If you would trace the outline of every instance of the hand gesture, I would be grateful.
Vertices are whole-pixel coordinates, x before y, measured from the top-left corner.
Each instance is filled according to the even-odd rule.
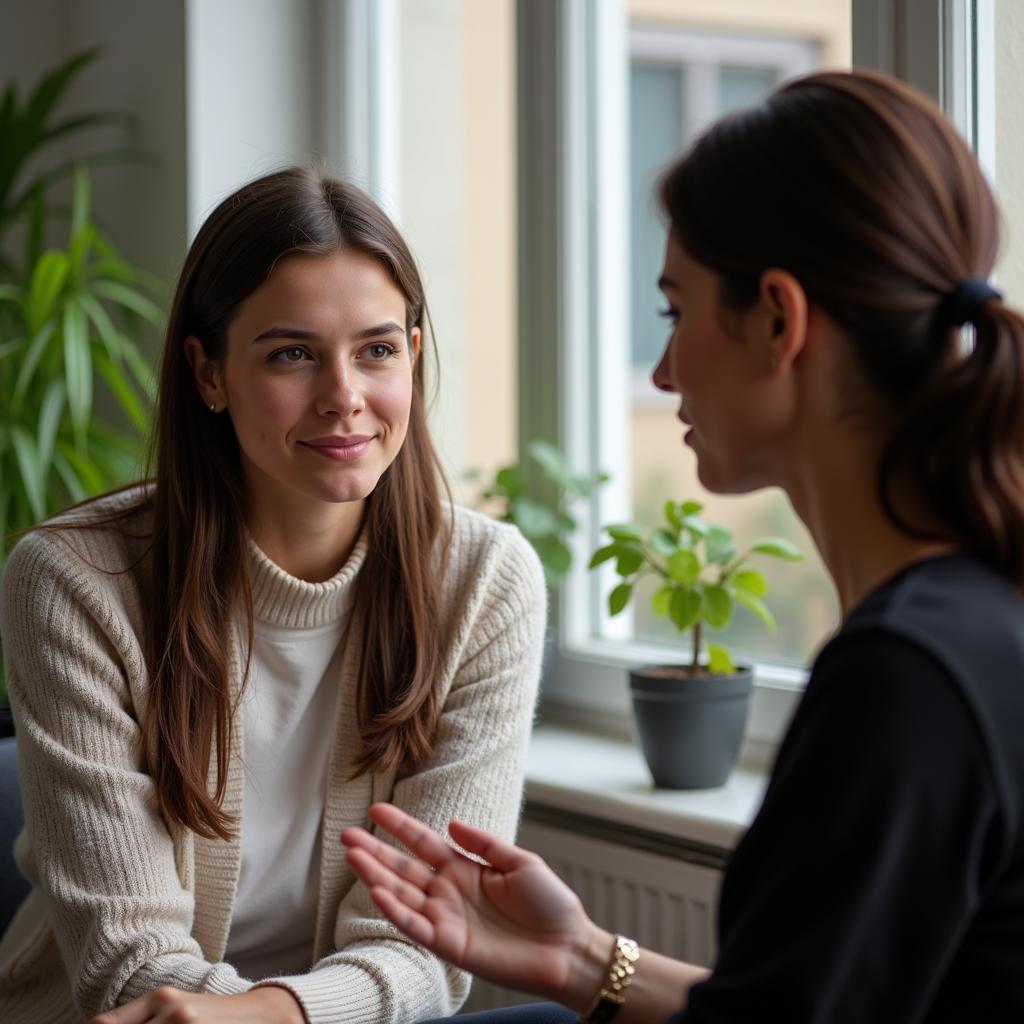
[[[493,982],[572,1004],[576,989],[592,994],[594,983],[585,965],[598,948],[597,963],[605,963],[613,938],[588,919],[577,896],[536,855],[504,842],[481,829],[452,820],[448,834],[465,850],[486,862],[482,864],[453,849],[423,824],[390,804],[375,804],[369,810],[370,819],[416,854],[419,861],[385,844],[361,828],[345,829],[341,838],[348,849],[347,862],[369,888],[374,902],[401,931],[445,960]]]
[[[296,999],[286,988],[268,985],[254,988],[242,994],[228,996],[202,994],[184,991],[168,986],[162,986],[124,1005],[93,1018],[90,1024],[176,1024],[183,1021],[194,1021],[206,1024],[304,1024],[305,1013]]]

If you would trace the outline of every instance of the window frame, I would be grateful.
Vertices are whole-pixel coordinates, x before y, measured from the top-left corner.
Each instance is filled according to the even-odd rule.
[[[520,448],[539,435],[561,446],[578,472],[593,473],[614,464],[614,478],[578,509],[579,528],[571,540],[575,564],[560,592],[555,595],[542,692],[544,717],[620,734],[628,733],[630,719],[624,669],[633,664],[679,659],[679,647],[629,641],[630,621],[608,620],[603,598],[610,580],[586,570],[589,555],[599,543],[600,524],[625,518],[629,503],[628,403],[621,398],[631,379],[628,338],[628,277],[610,256],[626,247],[627,160],[626,79],[630,49],[625,0],[519,0],[517,9],[520,326]],[[969,139],[985,139],[986,119],[979,119],[971,53],[991,22],[991,0],[852,0],[854,65],[888,71],[926,90],[956,116],[975,118],[967,127]],[[767,764],[805,686],[807,672],[758,663],[743,758]]]

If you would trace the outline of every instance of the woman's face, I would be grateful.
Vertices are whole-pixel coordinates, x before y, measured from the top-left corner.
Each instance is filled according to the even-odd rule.
[[[771,386],[775,365],[764,312],[759,302],[750,312],[722,314],[717,280],[714,273],[688,255],[673,234],[669,237],[660,287],[667,300],[671,331],[664,353],[652,376],[657,388],[680,395],[679,419],[687,428],[683,442],[696,453],[698,478],[705,487],[715,493],[743,493],[778,482],[773,447],[784,424],[777,389]]]
[[[407,433],[413,390],[413,367],[421,346],[418,327],[405,335],[406,305],[403,295],[378,260],[355,250],[327,256],[298,254],[281,259],[265,282],[241,303],[228,329],[226,356],[219,364],[205,359],[194,338],[186,343],[203,398],[230,416],[240,447],[250,496],[335,503],[360,501],[370,494],[399,451]]]

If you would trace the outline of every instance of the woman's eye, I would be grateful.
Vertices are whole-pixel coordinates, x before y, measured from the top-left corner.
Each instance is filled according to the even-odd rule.
[[[675,324],[678,320],[680,315],[680,310],[670,306],[658,311],[660,316],[670,321],[671,324]]]
[[[283,363],[297,363],[303,360],[306,356],[306,350],[301,346],[290,346],[276,351],[270,357],[272,361]]]
[[[380,361],[397,354],[397,349],[392,345],[388,343],[375,343],[365,348],[364,352],[369,356],[371,360]]]

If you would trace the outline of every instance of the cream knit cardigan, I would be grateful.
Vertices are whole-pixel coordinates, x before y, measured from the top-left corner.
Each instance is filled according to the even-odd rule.
[[[18,753],[27,824],[16,845],[17,861],[33,887],[0,944],[0,1020],[5,1024],[76,1024],[166,983],[186,990],[228,994],[253,987],[223,960],[239,876],[240,841],[210,841],[165,822],[158,810],[153,783],[140,764],[140,721],[145,713],[148,685],[141,638],[140,569],[128,569],[141,550],[131,534],[67,529],[28,535],[14,548],[4,573],[0,619],[9,691],[18,726]],[[464,509],[455,509],[448,570],[442,582],[445,615],[451,638],[438,684],[443,706],[433,756],[412,775],[365,774],[348,781],[357,732],[355,690],[359,635],[353,630],[345,652],[324,809],[315,950],[310,972],[281,980],[300,1000],[311,1024],[403,1024],[455,1012],[468,993],[468,979],[398,933],[380,914],[348,868],[337,836],[346,825],[368,825],[366,810],[373,801],[389,800],[443,832],[453,816],[512,838],[518,818],[525,754],[538,680],[545,622],[545,589],[537,557],[515,529]],[[289,576],[265,558],[253,557],[255,612],[259,619],[293,628],[312,627],[337,618],[365,554],[361,541],[337,577],[316,585]],[[239,720],[223,806],[243,822],[244,767]],[[236,685],[240,685],[241,624],[228,642]]]

